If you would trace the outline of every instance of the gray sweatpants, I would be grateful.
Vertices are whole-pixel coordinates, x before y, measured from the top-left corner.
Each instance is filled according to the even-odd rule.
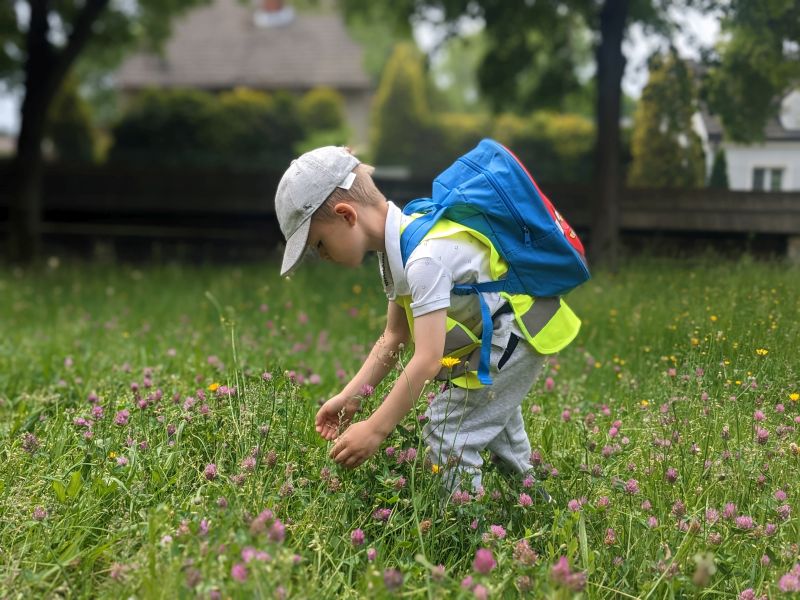
[[[463,476],[471,477],[473,490],[477,490],[481,483],[481,451],[487,449],[499,458],[507,468],[522,475],[531,468],[530,459],[531,447],[524,427],[521,404],[542,370],[546,357],[536,352],[524,339],[520,340],[510,358],[499,372],[496,367],[504,352],[508,336],[499,336],[503,346],[492,344],[490,371],[493,384],[476,390],[468,390],[452,386],[436,395],[426,412],[427,418],[424,430],[427,445],[431,448],[431,460],[440,465],[447,465],[444,482],[451,492],[459,488]]]

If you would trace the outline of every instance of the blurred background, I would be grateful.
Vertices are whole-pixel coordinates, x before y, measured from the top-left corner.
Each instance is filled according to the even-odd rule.
[[[97,260],[260,260],[279,251],[282,240],[271,205],[277,181],[293,156],[320,145],[345,144],[377,168],[376,180],[389,198],[399,203],[430,194],[431,178],[487,135],[507,145],[524,161],[547,195],[588,242],[591,261],[614,266],[621,255],[645,249],[673,254],[715,250],[800,259],[800,5],[797,1],[619,0],[401,0],[170,0],[10,0],[0,4],[0,238],[7,260],[20,263],[55,255],[74,255]]]

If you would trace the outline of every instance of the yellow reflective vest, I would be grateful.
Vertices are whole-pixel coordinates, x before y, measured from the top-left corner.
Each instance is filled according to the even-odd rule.
[[[501,291],[499,295],[508,302],[514,315],[516,323],[527,342],[540,354],[553,354],[567,346],[577,336],[581,322],[561,297],[536,298],[522,294],[510,294]],[[447,320],[444,358],[459,359],[454,367],[444,367],[436,378],[450,380],[452,384],[462,388],[476,389],[484,386],[478,381],[477,372],[481,342],[479,330],[477,334],[464,325],[448,316]],[[508,269],[507,264],[494,247],[490,240],[477,231],[466,226],[446,219],[440,219],[423,239],[443,238],[464,232],[473,236],[490,249],[489,263],[492,280],[501,279]],[[396,300],[405,310],[412,337],[414,330],[410,296],[398,296]]]

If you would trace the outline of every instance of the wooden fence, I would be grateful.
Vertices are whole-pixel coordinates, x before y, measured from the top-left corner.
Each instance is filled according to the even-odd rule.
[[[112,167],[75,167],[51,166],[46,171],[43,183],[43,213],[42,232],[46,239],[63,245],[102,244],[114,246],[131,242],[184,245],[199,244],[206,248],[221,247],[233,251],[246,247],[251,254],[273,250],[282,240],[274,214],[273,198],[280,172],[240,172],[220,170],[161,170]],[[735,192],[722,190],[623,189],[621,200],[621,226],[624,234],[755,235],[776,237],[784,241],[789,255],[800,260],[800,193]],[[584,234],[591,229],[589,209],[594,191],[590,186],[544,185],[541,186],[574,227]],[[377,183],[387,196],[399,204],[430,193],[430,181],[378,178]],[[8,181],[5,168],[0,165],[0,233],[7,231]]]

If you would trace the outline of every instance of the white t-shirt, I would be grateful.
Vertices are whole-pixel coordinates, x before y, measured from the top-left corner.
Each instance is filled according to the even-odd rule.
[[[472,236],[464,232],[445,238],[424,240],[414,249],[403,268],[400,247],[400,228],[414,219],[406,215],[393,203],[389,202],[385,232],[386,253],[379,253],[379,263],[385,291],[389,300],[395,300],[397,296],[410,295],[412,315],[417,317],[444,308],[448,309],[448,316],[479,333],[482,319],[479,301],[475,294],[457,295],[452,293],[453,286],[459,284],[492,281],[489,263],[490,253],[488,248]],[[519,335],[511,314],[506,314],[495,320],[495,343],[502,343],[512,329]],[[485,293],[484,298],[492,315],[506,302],[497,293]]]

